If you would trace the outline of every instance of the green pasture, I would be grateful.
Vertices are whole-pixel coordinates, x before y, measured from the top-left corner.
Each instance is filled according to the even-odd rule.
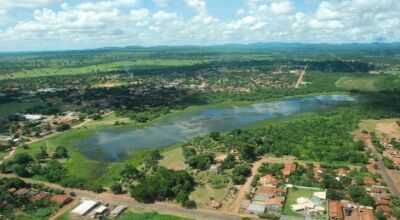
[[[5,79],[15,78],[38,77],[42,76],[65,75],[69,75],[90,74],[94,73],[112,71],[130,69],[135,70],[158,69],[168,67],[190,66],[196,64],[200,63],[201,61],[192,60],[160,59],[147,59],[145,60],[127,61],[123,61],[113,62],[95,65],[90,65],[82,67],[72,68],[42,68],[30,70],[21,71],[8,74],[0,75],[0,80]]]
[[[336,81],[335,85],[339,88],[347,90],[370,92],[377,91],[376,83],[377,83],[384,77],[378,76],[345,76],[340,78],[340,79]]]

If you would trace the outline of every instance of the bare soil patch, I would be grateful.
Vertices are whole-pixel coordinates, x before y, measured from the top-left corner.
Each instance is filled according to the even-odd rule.
[[[385,121],[377,123],[376,128],[377,133],[380,133],[385,135],[386,137],[391,138],[395,138],[400,139],[400,128],[396,121],[395,120],[391,120],[389,121]]]

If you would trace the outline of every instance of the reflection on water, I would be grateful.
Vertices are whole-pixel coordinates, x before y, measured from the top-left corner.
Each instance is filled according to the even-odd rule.
[[[159,146],[168,146],[195,136],[205,134],[211,131],[224,131],[236,128],[242,128],[263,120],[284,118],[297,113],[319,111],[332,108],[338,105],[356,101],[355,97],[347,95],[322,95],[318,96],[287,99],[262,103],[258,103],[246,106],[234,106],[223,108],[209,108],[180,114],[169,117],[142,128],[111,128],[100,131],[96,133],[79,143],[78,147],[86,157],[97,160],[106,161],[114,161],[123,159],[130,152],[136,148],[145,148]]]

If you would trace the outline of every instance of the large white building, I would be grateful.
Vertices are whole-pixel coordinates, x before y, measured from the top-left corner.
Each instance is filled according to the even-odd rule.
[[[87,214],[96,207],[99,203],[98,201],[88,200],[83,200],[81,204],[71,211],[72,213],[83,216]]]

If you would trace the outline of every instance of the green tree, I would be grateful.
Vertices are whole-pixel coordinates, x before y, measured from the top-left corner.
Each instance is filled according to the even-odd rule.
[[[111,188],[110,186],[112,192],[115,194],[122,194],[123,192],[123,190],[121,184],[117,183],[119,182],[114,182],[111,186]]]

